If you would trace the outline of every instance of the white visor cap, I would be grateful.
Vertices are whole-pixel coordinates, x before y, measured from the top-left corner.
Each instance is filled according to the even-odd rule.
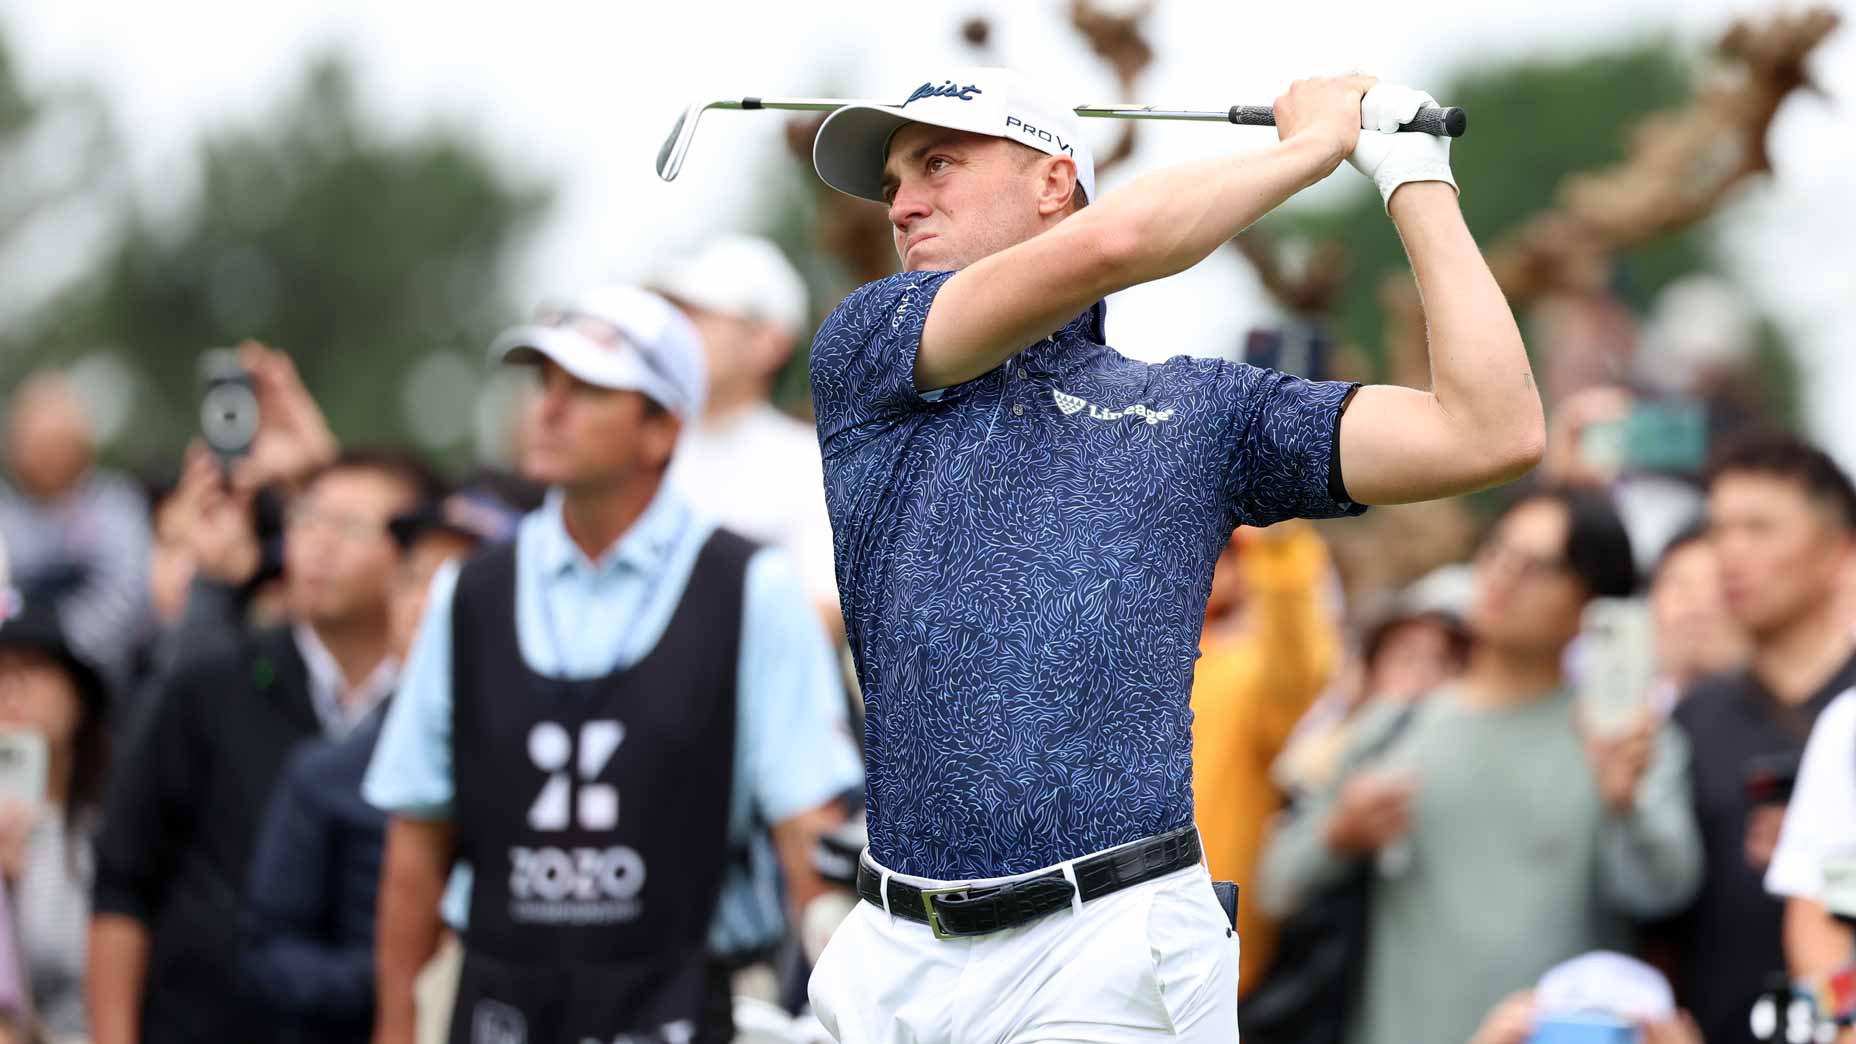
[[[662,296],[631,285],[609,285],[588,290],[562,303],[544,305],[536,322],[506,330],[492,343],[491,356],[504,363],[533,364],[546,357],[580,380],[606,389],[638,391],[685,420],[699,416],[706,389],[706,368],[699,336],[689,318]]]
[[[1012,140],[1051,155],[1067,155],[1075,161],[1079,185],[1090,200],[1096,199],[1093,154],[1081,135],[1081,122],[1071,107],[1055,101],[1014,69],[978,67],[956,70],[949,78],[921,83],[901,105],[857,104],[836,109],[822,125],[814,143],[814,165],[822,181],[846,194],[883,202],[882,181],[889,143],[896,131],[908,123],[922,123]]]

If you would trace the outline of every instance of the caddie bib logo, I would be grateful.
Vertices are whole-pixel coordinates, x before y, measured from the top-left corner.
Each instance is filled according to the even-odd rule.
[[[523,845],[509,848],[509,895],[511,919],[519,923],[573,925],[619,924],[634,920],[643,912],[640,896],[646,877],[645,859],[634,849],[623,845],[604,846],[580,844],[571,846]],[[582,835],[615,830],[620,818],[620,795],[616,786],[599,781],[624,739],[625,727],[615,720],[591,720],[581,725],[577,738],[558,722],[542,721],[532,727],[526,740],[530,762],[547,777],[526,815],[529,827],[540,833],[575,831]]]

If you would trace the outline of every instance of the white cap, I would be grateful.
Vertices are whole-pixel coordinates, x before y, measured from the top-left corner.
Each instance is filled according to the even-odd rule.
[[[626,285],[608,285],[589,290],[560,305],[544,305],[536,322],[506,330],[493,343],[490,354],[504,363],[533,364],[546,357],[578,379],[600,387],[641,392],[680,417],[692,418],[701,412],[706,376],[704,356],[695,328],[684,314],[659,294]]]
[[[1536,1011],[1543,1017],[1587,1015],[1607,1015],[1626,1020],[1662,1021],[1673,1016],[1675,1009],[1673,994],[1667,979],[1653,967],[1630,956],[1608,951],[1593,951],[1560,963],[1543,975],[1535,990]]]
[[[1094,158],[1082,135],[1079,120],[1072,108],[1055,101],[1014,70],[999,68],[971,68],[954,71],[946,78],[922,83],[900,106],[863,104],[840,107],[822,125],[814,143],[815,170],[828,185],[848,194],[882,202],[881,179],[891,136],[907,123],[922,123],[1012,140],[1052,155],[1069,155],[1076,163],[1078,182],[1089,199],[1095,199]]]
[[[773,242],[757,236],[735,235],[712,240],[699,251],[676,260],[652,284],[653,288],[680,302],[708,311],[744,320],[768,323],[786,332],[798,332],[806,322],[810,299],[803,278]]]

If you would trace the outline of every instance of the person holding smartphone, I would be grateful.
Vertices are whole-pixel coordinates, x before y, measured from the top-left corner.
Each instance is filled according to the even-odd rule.
[[[1601,493],[1552,487],[1523,496],[1500,517],[1475,556],[1475,593],[1466,617],[1473,642],[1466,672],[1405,711],[1392,705],[1368,711],[1354,733],[1339,782],[1305,802],[1276,829],[1252,895],[1268,914],[1283,918],[1317,901],[1364,864],[1371,868],[1362,985],[1347,1044],[1402,1044],[1469,1039],[1484,1012],[1558,963],[1590,950],[1626,948],[1633,919],[1667,915],[1691,897],[1702,878],[1702,851],[1687,788],[1687,746],[1676,730],[1643,715],[1613,732],[1594,726],[1566,673],[1566,654],[1593,599],[1628,597],[1635,583],[1630,544],[1616,511]]]
[[[56,1040],[86,1035],[83,987],[93,859],[92,836],[105,759],[104,720],[106,689],[100,674],[73,650],[58,616],[48,605],[24,605],[14,592],[0,590],[0,873],[12,898],[21,958],[31,1001],[47,1032]]]

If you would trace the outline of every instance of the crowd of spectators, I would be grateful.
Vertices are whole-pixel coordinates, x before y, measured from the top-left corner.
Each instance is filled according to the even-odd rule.
[[[1577,393],[1556,414],[1548,464],[1495,505],[1475,552],[1396,591],[1344,593],[1320,529],[1302,522],[1236,532],[1218,565],[1193,690],[1196,816],[1213,876],[1240,881],[1244,1036],[1264,1044],[1620,1039],[1550,1035],[1578,1025],[1615,1025],[1651,1044],[1852,1039],[1850,1029],[1798,1029],[1797,998],[1808,996],[1825,1022],[1848,1000],[1856,885],[1856,492],[1839,464],[1807,442],[1737,416],[1733,431],[1705,429],[1701,455],[1639,453],[1644,432],[1681,442],[1709,405],[1678,390],[1604,386]],[[239,351],[260,409],[255,441],[235,458],[192,445],[170,473],[141,486],[98,464],[80,389],[52,370],[19,381],[8,402],[0,536],[0,1042],[445,1041],[473,889],[467,858],[407,895],[428,912],[416,939],[381,923],[383,877],[416,831],[377,757],[408,666],[449,622],[458,562],[506,545],[562,503],[515,445],[513,470],[444,478],[414,452],[344,444],[282,350],[248,342]],[[769,397],[812,317],[803,282],[773,245],[736,236],[666,268],[654,285],[700,337],[709,376],[664,471],[665,489],[737,533],[778,550],[807,611],[780,658],[843,642],[816,439]],[[748,1033],[803,1009],[805,966],[854,897],[830,864],[857,845],[861,781],[854,767],[858,702],[836,658],[802,699],[743,683],[740,699],[801,700],[752,741],[804,761],[827,806],[745,759],[715,928]],[[541,390],[512,431],[529,432],[552,392]]]

